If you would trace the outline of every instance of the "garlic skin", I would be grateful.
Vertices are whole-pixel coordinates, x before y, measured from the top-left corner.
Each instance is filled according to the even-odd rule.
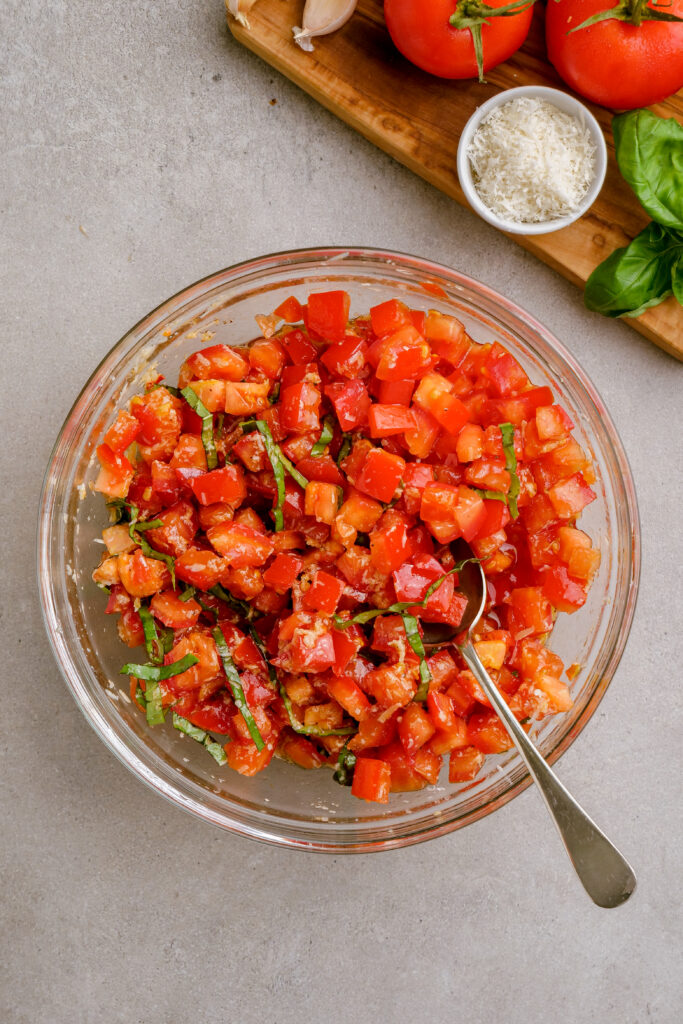
[[[311,41],[313,38],[330,34],[343,26],[351,17],[357,7],[357,0],[306,0],[301,28],[297,26],[292,29],[295,42],[305,51],[312,52],[314,48]]]
[[[247,15],[257,0],[225,0],[225,4],[227,11],[236,21],[247,29],[250,27]]]

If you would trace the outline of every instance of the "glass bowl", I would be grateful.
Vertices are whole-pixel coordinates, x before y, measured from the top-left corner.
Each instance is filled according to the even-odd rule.
[[[640,556],[638,514],[632,475],[613,423],[594,387],[569,353],[540,323],[493,290],[448,268],[418,258],[381,250],[327,248],[281,253],[242,263],[199,281],[150,312],[115,345],[89,379],[63,425],[48,466],[39,510],[38,581],[47,631],[62,674],[86,718],[116,756],[154,790],[200,818],[235,833],[287,847],[341,853],[386,850],[448,833],[490,813],[523,791],[531,781],[515,751],[488,757],[481,775],[473,782],[451,787],[443,774],[438,786],[413,793],[393,794],[388,805],[365,803],[334,782],[329,771],[305,771],[276,759],[265,772],[251,779],[217,766],[200,746],[168,725],[151,729],[130,701],[127,678],[118,673],[127,656],[112,619],[104,615],[105,597],[90,578],[98,559],[101,530],[107,521],[103,498],[89,489],[96,476],[95,447],[118,408],[140,389],[142,377],[152,368],[172,381],[185,357],[205,340],[240,345],[257,334],[254,315],[269,312],[291,293],[302,300],[313,289],[341,288],[351,293],[352,315],[397,294],[416,309],[435,307],[459,317],[477,342],[498,339],[515,354],[535,384],[550,384],[576,424],[576,437],[596,461],[598,499],[587,508],[580,522],[602,551],[602,564],[585,605],[577,614],[559,616],[550,644],[567,665],[582,666],[571,687],[575,703],[570,711],[537,724],[532,735],[551,763],[574,741],[595,711],[615,671],[626,642],[636,602]]]

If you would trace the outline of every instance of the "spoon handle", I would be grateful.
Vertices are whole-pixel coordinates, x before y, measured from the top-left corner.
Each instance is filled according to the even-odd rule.
[[[481,686],[504,725],[538,787],[559,832],[577,874],[588,894],[597,905],[606,908],[613,908],[625,902],[636,888],[636,878],[630,865],[570,794],[538,751],[516,719],[482,664],[470,638],[459,648],[463,658]]]

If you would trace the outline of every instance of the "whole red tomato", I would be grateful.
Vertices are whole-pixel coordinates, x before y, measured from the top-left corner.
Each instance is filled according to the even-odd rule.
[[[486,5],[471,0],[465,3],[448,0],[384,0],[384,10],[387,27],[397,49],[409,60],[422,69],[440,77],[452,79],[475,78],[508,58],[522,45],[529,31],[533,13],[533,1],[526,5],[523,0],[519,1],[519,12],[501,16],[490,13],[495,1],[489,6],[487,23],[483,23],[487,13]],[[449,21],[456,12],[469,18],[482,19],[476,27],[481,33],[483,57],[482,66],[478,67],[472,31],[468,28],[456,28]]]
[[[643,107],[662,100],[683,87],[683,22],[652,21],[643,20],[639,25],[613,17],[571,32],[586,20],[613,7],[611,0],[549,0],[546,11],[546,39],[549,59],[565,82],[579,94],[606,107],[623,110]],[[637,20],[639,7],[683,17],[683,0],[670,0],[666,6],[634,0],[626,0],[618,6],[625,16],[634,15]]]

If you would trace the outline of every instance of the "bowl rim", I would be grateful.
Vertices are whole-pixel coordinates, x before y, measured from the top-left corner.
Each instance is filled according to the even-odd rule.
[[[52,652],[61,674],[86,720],[117,759],[156,793],[187,812],[230,833],[285,848],[335,854],[379,852],[400,848],[451,833],[480,819],[521,794],[534,781],[526,770],[503,791],[462,816],[439,824],[440,814],[399,836],[374,838],[351,843],[300,838],[277,833],[277,825],[258,827],[202,806],[200,801],[165,781],[118,737],[92,699],[85,684],[73,664],[66,665],[57,644],[58,618],[53,605],[49,573],[42,570],[49,565],[48,546],[51,525],[49,485],[65,444],[65,438],[93,382],[121,348],[131,338],[182,306],[199,287],[204,291],[256,271],[314,262],[342,265],[345,259],[367,260],[395,264],[436,277],[443,276],[455,287],[472,288],[490,299],[530,328],[569,366],[609,429],[606,434],[619,464],[626,494],[631,535],[623,617],[605,672],[595,687],[581,715],[546,755],[547,762],[553,765],[584,729],[600,703],[624,653],[637,605],[641,564],[641,533],[637,497],[630,465],[614,423],[592,381],[564,345],[533,316],[489,286],[444,264],[399,251],[360,246],[313,247],[285,250],[242,261],[205,276],[173,294],[137,321],[104,355],[80,391],[65,418],[49,457],[41,490],[37,528],[37,579],[42,616]]]
[[[607,148],[603,132],[598,121],[586,105],[572,95],[562,90],[540,85],[529,85],[516,87],[499,92],[475,109],[463,128],[458,145],[456,159],[457,171],[460,185],[469,205],[486,222],[508,234],[537,235],[550,233],[568,226],[583,216],[595,201],[603,186],[607,168]],[[553,220],[535,223],[523,223],[507,221],[497,216],[481,199],[475,187],[467,151],[470,141],[483,119],[493,110],[522,95],[544,99],[566,112],[572,112],[583,119],[596,147],[594,178],[582,201],[573,213]]]

